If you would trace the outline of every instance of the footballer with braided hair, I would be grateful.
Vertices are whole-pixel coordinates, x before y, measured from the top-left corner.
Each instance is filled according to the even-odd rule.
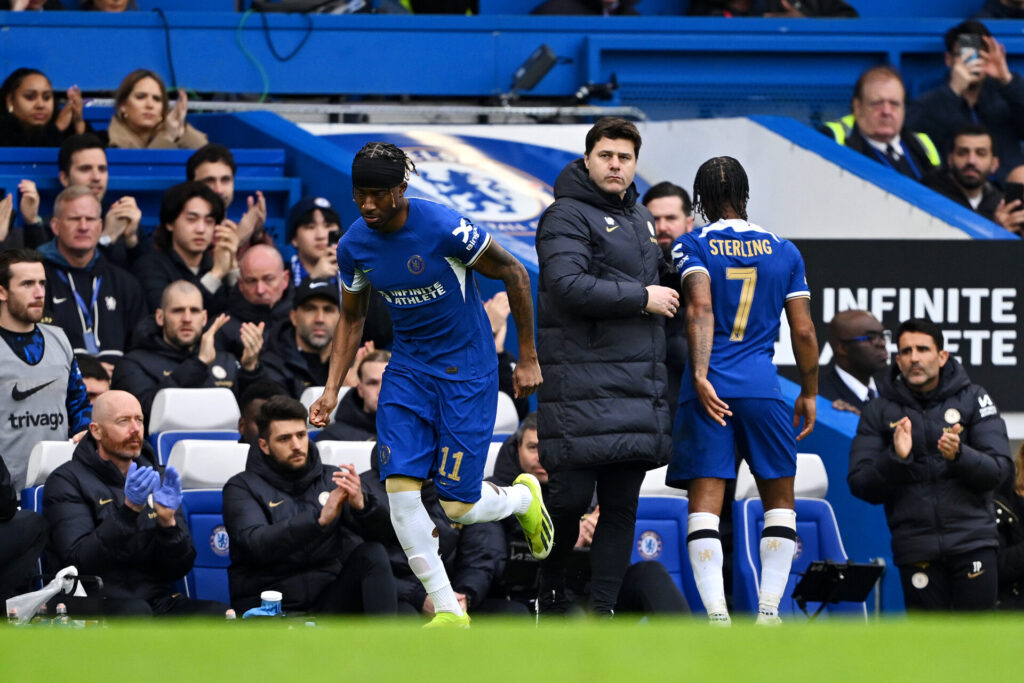
[[[698,168],[693,189],[694,207],[711,222],[677,238],[671,254],[686,298],[689,382],[683,381],[676,418],[674,454],[666,478],[668,484],[688,489],[689,505],[687,548],[697,587],[712,623],[730,622],[725,600],[719,520],[727,480],[736,477],[735,453],[746,459],[755,477],[764,507],[764,527],[760,543],[759,624],[779,624],[778,607],[789,576],[796,540],[794,481],[796,470],[796,442],[809,434],[814,427],[818,350],[809,301],[810,296],[801,255],[792,243],[747,220],[748,177],[739,161],[725,156],[709,159]],[[786,311],[802,389],[792,413],[782,396],[772,359],[782,311]],[[803,431],[793,437],[802,417]]]
[[[389,308],[395,330],[391,360],[384,375],[378,401],[377,422],[380,475],[385,484],[393,527],[415,575],[423,583],[435,616],[428,626],[466,628],[469,624],[464,598],[454,591],[440,557],[435,527],[421,500],[422,482],[433,478],[445,513],[456,523],[469,524],[496,521],[516,514],[536,558],[547,557],[553,542],[553,528],[535,476],[524,473],[509,487],[498,487],[482,480],[495,419],[498,389],[497,360],[492,332],[475,279],[476,274],[504,282],[518,334],[520,358],[513,375],[517,398],[534,393],[542,381],[534,340],[533,309],[529,276],[524,266],[480,228],[452,209],[429,200],[404,196],[415,165],[404,151],[389,143],[368,142],[355,156],[352,167],[353,198],[361,215],[340,239],[336,252],[343,293],[325,392],[311,407],[309,419],[314,425],[325,426],[336,402],[342,379],[352,363],[360,341],[372,284]]]

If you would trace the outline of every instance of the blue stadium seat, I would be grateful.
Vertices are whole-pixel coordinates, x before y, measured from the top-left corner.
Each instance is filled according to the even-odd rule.
[[[158,457],[160,464],[164,465],[168,464],[170,455],[175,444],[185,439],[227,441],[238,442],[240,435],[238,431],[233,430],[175,430],[159,432],[153,439],[153,445]]]
[[[57,467],[71,460],[76,445],[70,441],[42,441],[35,444],[30,452],[26,474],[26,484],[21,493],[21,508],[41,513],[42,509],[43,489],[46,479]]]
[[[227,569],[230,563],[229,540],[222,516],[222,487],[231,476],[244,470],[249,446],[242,444],[226,444],[221,441],[181,440],[172,451],[169,461],[181,474],[183,489],[183,510],[197,553],[193,568],[185,578],[185,594],[192,599],[216,600],[230,603]]]
[[[792,596],[796,584],[813,560],[832,560],[844,563],[848,558],[843,546],[835,516],[830,504],[824,499],[797,498],[795,502],[797,517],[797,546],[789,579],[778,611],[784,619],[802,614]],[[760,498],[733,501],[734,550],[733,573],[733,609],[738,612],[756,612],[758,608],[758,589],[761,569],[759,551],[764,509]],[[842,614],[867,618],[867,607],[865,603],[840,603],[827,606],[823,614]],[[808,603],[807,610],[812,613],[818,607],[818,603]]]
[[[690,568],[686,545],[688,506],[688,500],[680,496],[640,496],[638,505],[633,550],[631,562],[656,560],[665,567],[692,607],[697,610],[702,603]]]
[[[231,390],[224,387],[191,389],[183,388],[167,388],[159,390],[155,395],[150,413],[149,428],[149,440],[157,451],[159,436],[164,431],[206,431],[231,432],[237,429],[240,414],[235,397]],[[166,456],[160,456],[162,464]]]
[[[222,510],[222,492],[219,488],[183,491],[183,509],[196,551],[196,556],[192,571],[187,574],[185,581],[186,595],[192,599],[215,600],[230,604],[230,596],[227,569],[230,564],[228,535],[223,521]]]

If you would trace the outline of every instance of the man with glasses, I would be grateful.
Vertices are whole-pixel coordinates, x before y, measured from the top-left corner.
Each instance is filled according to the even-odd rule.
[[[859,414],[864,405],[878,395],[876,383],[872,376],[885,368],[888,361],[888,336],[880,323],[870,312],[859,310],[847,310],[837,314],[829,325],[829,340],[834,358],[833,364],[822,369],[819,381],[819,392],[822,397],[833,401],[833,408]]]

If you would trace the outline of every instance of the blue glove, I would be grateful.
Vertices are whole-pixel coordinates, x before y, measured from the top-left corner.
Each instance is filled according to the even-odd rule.
[[[139,506],[144,506],[147,502],[148,496],[156,490],[160,483],[159,473],[149,466],[140,468],[134,460],[130,465],[125,482],[125,497],[126,501]]]
[[[154,502],[172,510],[177,510],[180,506],[182,502],[182,489],[181,478],[174,467],[168,466],[165,471],[163,481],[163,485],[155,490],[153,496]]]

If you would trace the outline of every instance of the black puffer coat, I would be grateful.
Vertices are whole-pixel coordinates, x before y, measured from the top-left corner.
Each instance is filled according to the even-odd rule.
[[[880,396],[864,406],[851,448],[848,481],[852,494],[872,504],[883,504],[891,533],[894,562],[899,565],[935,560],[984,548],[997,548],[998,542],[992,495],[999,483],[1009,477],[1013,467],[1009,454],[1006,426],[985,389],[971,382],[957,360],[949,358],[941,371],[939,385],[925,396],[911,391],[895,364],[875,378]],[[896,455],[893,445],[894,425],[906,415],[912,421],[912,451],[905,460]],[[951,462],[939,453],[937,444],[944,430],[958,423],[962,426],[960,455]]]
[[[250,448],[245,471],[232,477],[223,489],[223,516],[230,539],[231,564],[228,571],[232,606],[239,612],[260,605],[260,593],[265,590],[282,591],[284,611],[309,611],[323,591],[341,572],[345,560],[363,540],[362,532],[378,538],[391,529],[389,512],[364,482],[362,487],[365,501],[364,510],[356,511],[346,502],[337,518],[326,527],[320,527],[318,520],[322,507],[321,496],[336,488],[331,479],[337,467],[322,464],[316,445],[310,442],[308,463],[300,470],[285,470],[277,465],[255,445]]]
[[[663,317],[644,314],[645,287],[658,284],[665,261],[654,236],[653,220],[648,210],[637,202],[636,186],[630,186],[624,199],[601,192],[589,177],[582,159],[570,163],[560,174],[555,186],[556,201],[542,215],[536,239],[540,267],[538,352],[544,379],[537,398],[541,462],[549,472],[615,462],[638,461],[655,468],[668,462],[671,450],[671,421],[667,395],[666,347]]]

